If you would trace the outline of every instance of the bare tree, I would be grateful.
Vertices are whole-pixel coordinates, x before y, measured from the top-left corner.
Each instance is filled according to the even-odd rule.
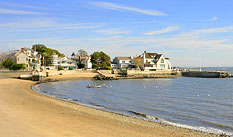
[[[8,58],[10,53],[12,52],[0,52],[0,62]]]
[[[81,49],[79,49],[77,55],[80,56],[88,56],[88,54],[85,50]]]
[[[0,52],[0,68],[5,68],[3,67],[3,63],[8,57],[9,59],[9,53],[7,52]]]

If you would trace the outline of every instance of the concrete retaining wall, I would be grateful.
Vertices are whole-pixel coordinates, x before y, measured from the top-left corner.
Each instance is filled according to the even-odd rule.
[[[0,79],[7,78],[17,78],[21,75],[26,74],[31,74],[31,72],[23,71],[0,71]]]
[[[181,74],[180,72],[176,71],[149,71],[133,70],[127,70],[124,72],[127,76],[128,77],[155,77],[161,75],[175,75],[180,76]]]
[[[87,70],[78,69],[76,70],[59,70],[61,71],[54,70],[44,71],[42,74],[42,76],[50,77],[60,75],[70,75],[75,74],[73,75],[78,74],[83,74],[96,73],[96,70],[89,69]]]

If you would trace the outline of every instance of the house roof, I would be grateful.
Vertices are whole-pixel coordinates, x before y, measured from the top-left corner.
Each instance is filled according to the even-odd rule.
[[[145,53],[146,58],[155,58],[158,54],[159,53]]]
[[[81,61],[88,62],[88,61],[90,57],[91,56],[76,56],[71,58],[76,61]]]
[[[115,57],[118,58],[120,60],[131,60],[131,57]]]
[[[162,55],[163,54],[158,54],[155,58],[155,63],[157,63],[160,58]]]
[[[71,56],[76,56],[74,52],[73,52]]]
[[[21,54],[21,53],[26,55],[26,56],[28,55],[24,53],[20,50],[17,51],[12,54],[16,57]]]

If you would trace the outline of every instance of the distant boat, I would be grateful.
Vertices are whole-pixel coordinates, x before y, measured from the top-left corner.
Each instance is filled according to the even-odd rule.
[[[101,88],[103,86],[101,85],[89,85],[86,87],[91,88]]]

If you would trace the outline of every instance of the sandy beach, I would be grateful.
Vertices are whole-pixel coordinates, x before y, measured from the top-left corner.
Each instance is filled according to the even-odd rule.
[[[111,113],[93,109],[76,104],[41,95],[32,90],[31,87],[37,82],[17,79],[12,79],[0,79],[0,137],[90,137],[105,137],[103,136],[112,137],[168,137],[197,136],[217,136],[217,135],[201,132],[155,123]],[[60,76],[55,79],[69,79],[69,77],[64,77]],[[74,80],[74,77],[70,78]]]

